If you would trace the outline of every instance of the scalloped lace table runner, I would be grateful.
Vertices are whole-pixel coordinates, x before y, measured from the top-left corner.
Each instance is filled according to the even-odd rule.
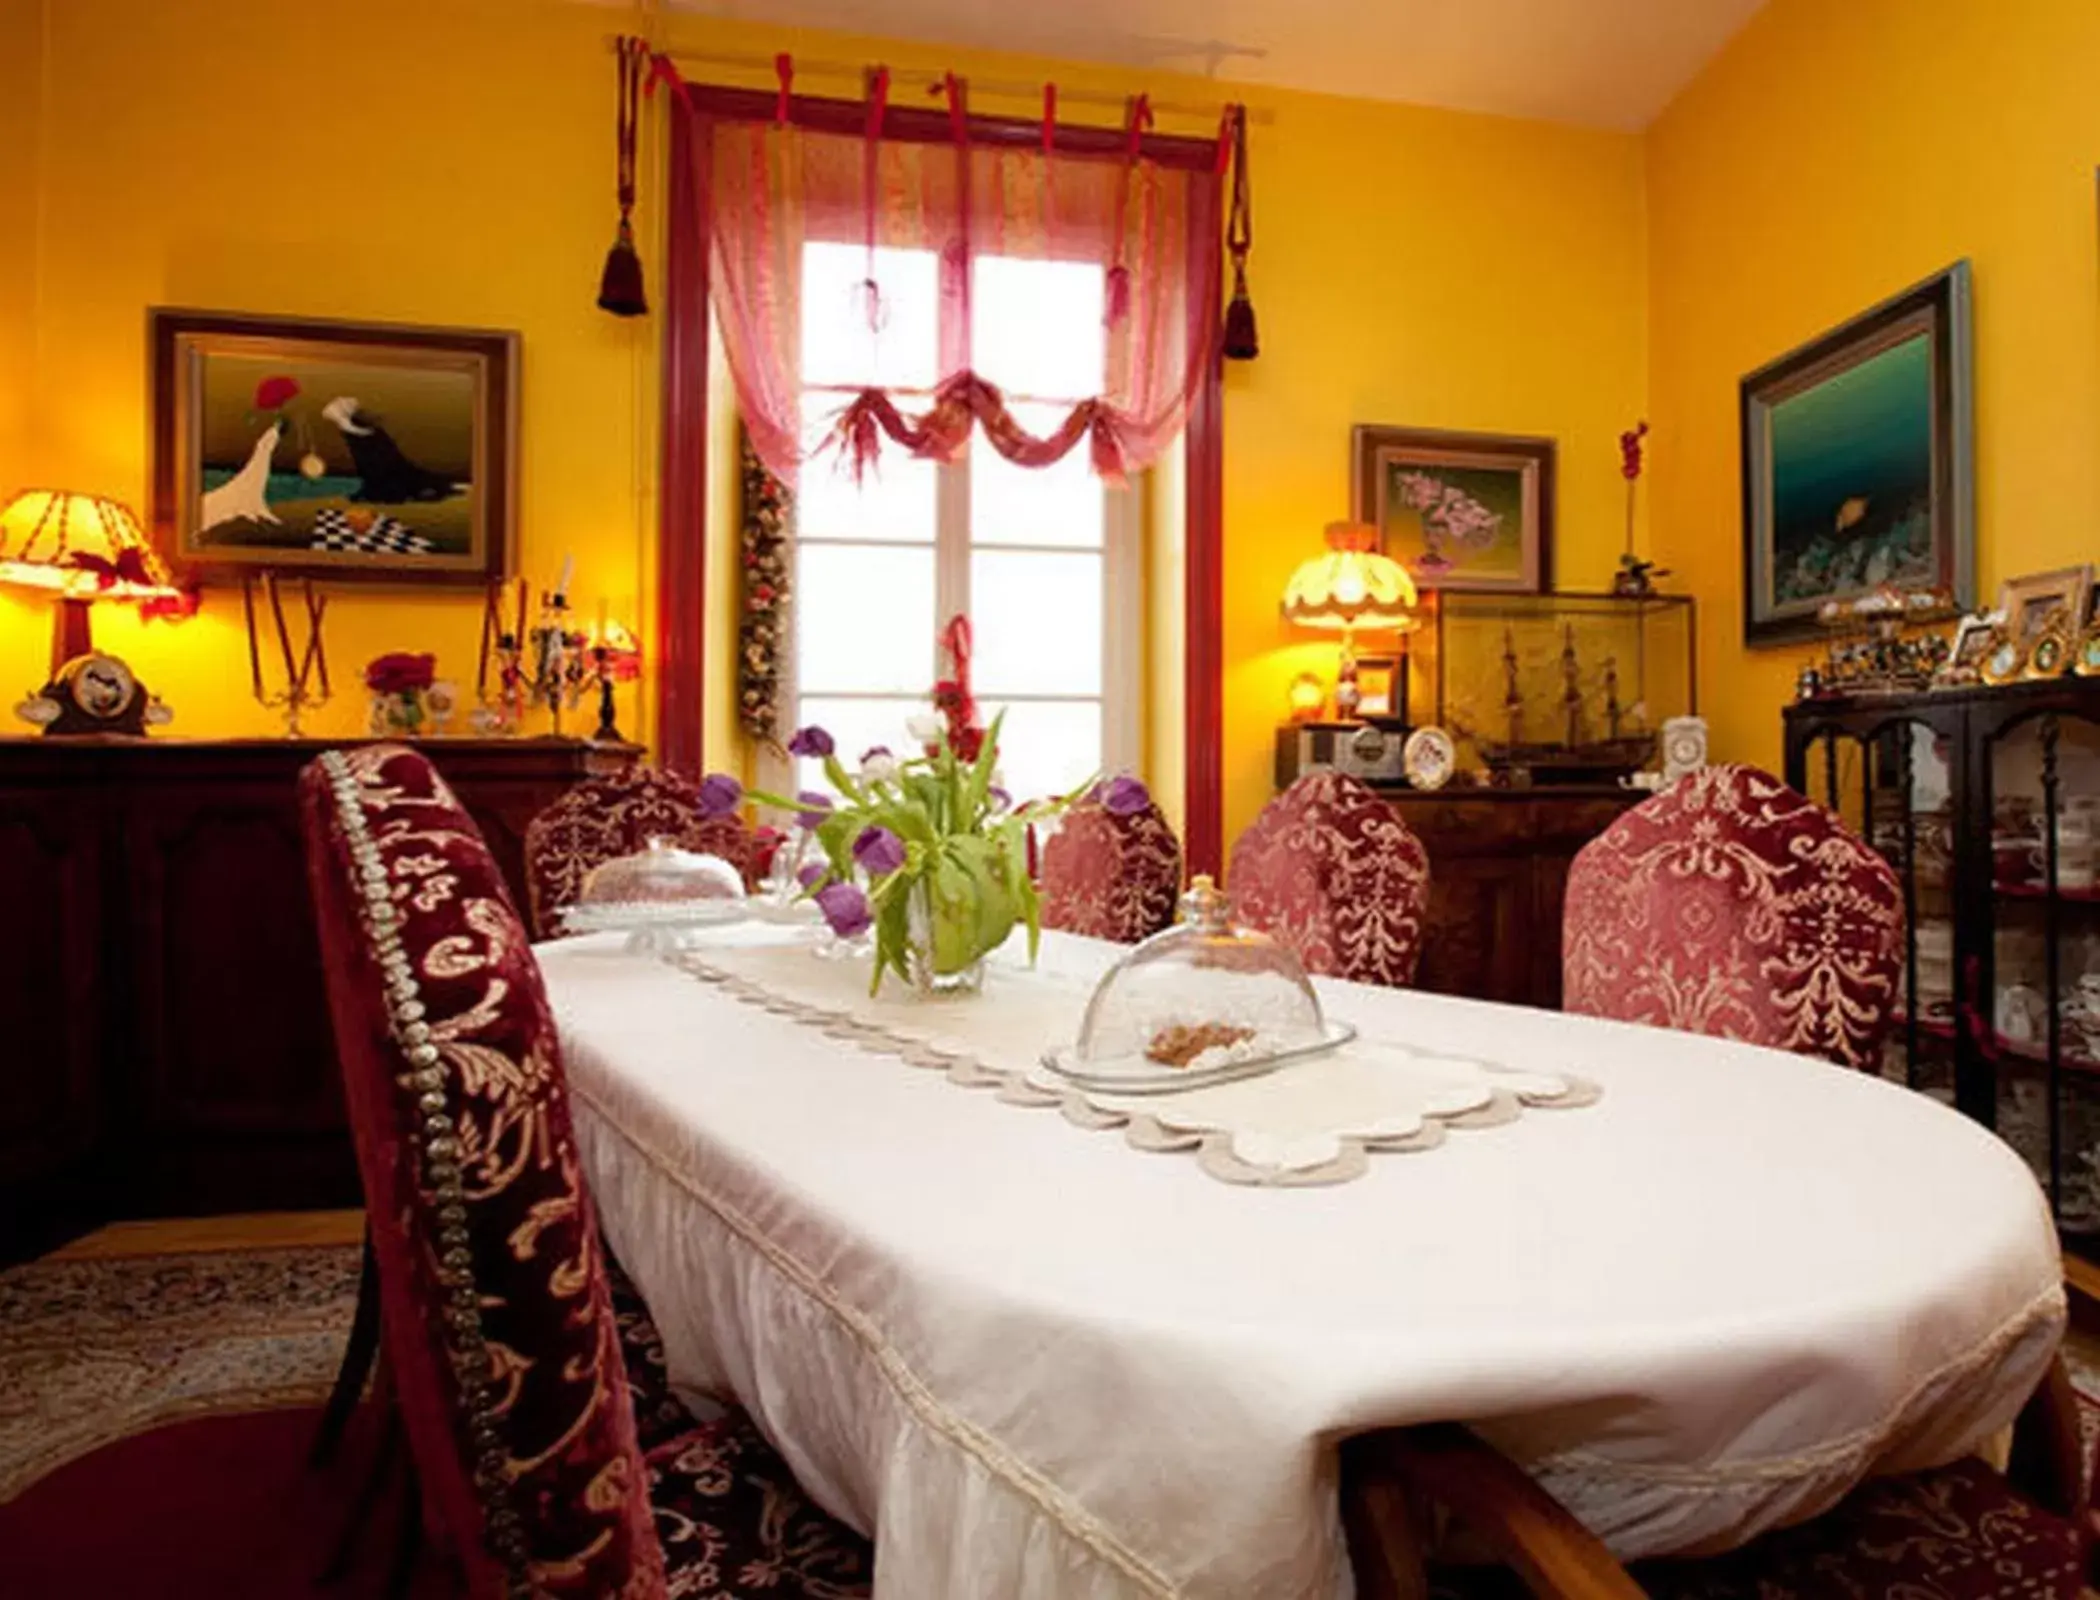
[[[1097,973],[993,961],[979,996],[928,1001],[891,984],[870,997],[865,961],[819,958],[806,944],[767,944],[692,949],[672,959],[675,966],[739,1000],[910,1065],[943,1071],[958,1086],[994,1090],[1001,1101],[1021,1107],[1055,1108],[1079,1128],[1123,1130],[1129,1146],[1149,1152],[1194,1152],[1203,1171],[1225,1182],[1256,1185],[1330,1184],[1360,1177],[1373,1153],[1429,1150],[1442,1143],[1447,1129],[1483,1129],[1511,1121],[1527,1108],[1575,1109],[1596,1103],[1596,1084],[1569,1072],[1521,1069],[1475,1057],[1425,1051],[1391,1038],[1365,1037],[1325,1055],[1294,1062],[1262,1076],[1174,1093],[1132,1095],[1080,1088],[1041,1065],[1044,1050],[1073,1038]]]

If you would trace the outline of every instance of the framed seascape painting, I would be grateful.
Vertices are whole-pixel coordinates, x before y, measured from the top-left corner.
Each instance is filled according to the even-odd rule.
[[[1352,493],[1355,519],[1378,527],[1384,552],[1407,568],[1419,588],[1536,594],[1551,587],[1556,449],[1551,439],[1358,426],[1353,434]]]
[[[1974,604],[1973,461],[1969,268],[1963,261],[1745,377],[1740,385],[1746,643],[1756,645],[1819,635],[1818,607],[1890,584],[1907,591],[1936,590],[1948,597],[1947,616]]]
[[[516,510],[514,477],[519,340],[514,332],[312,321],[155,307],[149,315],[155,536],[174,566],[192,576],[232,578],[247,570],[293,571],[344,579],[481,584],[505,572]]]

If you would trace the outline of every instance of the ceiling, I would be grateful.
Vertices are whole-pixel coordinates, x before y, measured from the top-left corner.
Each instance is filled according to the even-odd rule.
[[[1216,77],[1236,82],[1632,130],[1645,127],[1757,9],[1764,0],[886,0],[879,8],[864,0],[675,0],[681,8],[717,15]]]

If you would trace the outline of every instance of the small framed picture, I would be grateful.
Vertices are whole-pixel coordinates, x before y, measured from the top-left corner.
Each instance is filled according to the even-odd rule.
[[[1958,622],[1946,658],[1937,675],[1937,681],[1943,684],[1971,684],[1977,681],[1984,661],[1991,651],[1994,629],[2004,621],[2001,612],[1989,611],[1964,615]]]
[[[2059,610],[2066,612],[2075,625],[2088,616],[2094,572],[2090,562],[2010,579],[2001,586],[1998,608],[2004,615],[2006,632],[2026,653],[2049,626]]]
[[[1398,675],[1401,668],[1400,657],[1385,655],[1356,657],[1356,681],[1359,693],[1357,715],[1366,720],[1386,719],[1398,715]]]

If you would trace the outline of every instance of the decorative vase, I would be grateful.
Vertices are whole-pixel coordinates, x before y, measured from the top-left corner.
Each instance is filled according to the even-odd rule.
[[[410,690],[373,694],[371,728],[375,735],[386,736],[413,737],[420,733],[429,719],[423,691]]]
[[[925,880],[911,886],[907,903],[907,936],[906,961],[912,985],[924,997],[969,996],[982,991],[986,955],[978,940],[977,909],[965,902],[935,900]]]

